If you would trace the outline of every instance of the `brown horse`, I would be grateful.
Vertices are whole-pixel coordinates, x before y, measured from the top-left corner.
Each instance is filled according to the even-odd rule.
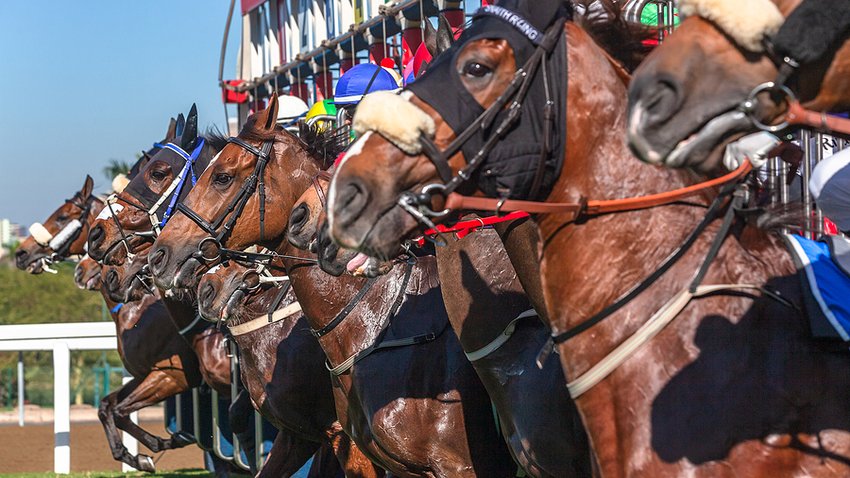
[[[591,476],[590,452],[586,435],[574,405],[567,392],[563,374],[556,361],[547,361],[542,370],[535,365],[537,354],[548,338],[549,330],[538,318],[531,307],[499,236],[493,230],[482,230],[458,240],[455,235],[445,235],[446,245],[435,249],[443,297],[450,322],[466,354],[486,388],[500,419],[501,431],[517,462],[532,476]],[[334,168],[318,177],[296,204],[290,216],[288,235],[289,242],[303,250],[316,247],[319,228],[324,221],[324,201],[328,184]]]
[[[725,146],[745,133],[755,131],[757,127],[738,109],[758,85],[774,80],[779,72],[774,61],[765,51],[754,51],[739,45],[741,33],[729,27],[724,32],[723,12],[704,12],[720,16],[714,21],[695,15],[684,20],[676,32],[654,51],[636,71],[630,90],[630,106],[628,130],[631,147],[638,157],[651,163],[677,167],[692,167],[706,172],[718,168]],[[791,85],[805,107],[819,111],[846,111],[850,106],[850,40],[835,51],[832,57],[802,69]],[[784,102],[775,101],[768,95],[761,95],[758,114],[763,122],[778,121],[784,111]],[[798,6],[801,0],[772,0],[780,12],[786,16]],[[761,20],[757,16],[743,21],[757,23]]]
[[[159,214],[160,219],[171,197],[162,200],[186,160],[172,149],[164,148],[155,153],[128,183],[125,189],[111,200],[104,212],[91,226],[88,238],[88,252],[91,257],[108,265],[103,279],[110,296],[117,301],[138,300],[145,295],[153,293],[154,289],[149,283],[144,265],[155,235],[155,228],[150,214]],[[189,294],[162,294],[162,300],[175,326],[197,354],[204,381],[225,397],[230,395],[230,360],[227,356],[223,334],[202,320],[197,312],[194,298]],[[197,113],[194,107],[186,119],[186,124],[181,135],[172,139],[174,144],[185,150],[199,149],[193,166],[197,172],[203,171],[221,147],[221,141],[215,136],[198,136]],[[187,175],[184,189],[175,193],[177,199],[185,197],[192,185]]]
[[[85,253],[83,246],[85,244],[90,222],[97,216],[104,204],[100,198],[92,195],[93,187],[93,179],[87,175],[82,188],[50,215],[44,223],[34,224],[30,229],[35,235],[28,236],[20,245],[15,253],[16,266],[21,269],[33,274],[41,273],[54,262],[75,255],[81,255]]]
[[[654,319],[676,317],[670,324],[594,382],[586,374],[639,329],[690,281],[702,264],[719,225],[715,220],[678,262],[603,321],[568,340],[559,337],[560,360],[583,419],[603,476],[844,476],[850,472],[850,411],[844,405],[850,397],[850,376],[846,356],[828,353],[812,338],[800,309],[802,288],[791,259],[778,238],[740,223],[725,241],[703,280],[707,284],[752,284],[767,294],[722,293],[685,303],[679,314],[658,314]],[[542,214],[535,217],[542,240],[540,249],[525,252],[539,256],[544,293],[555,335],[572,331],[652,274],[702,220],[709,197],[699,197],[695,204],[678,204],[575,219],[575,214]],[[581,203],[581,198],[604,199],[642,196],[692,184],[694,179],[684,172],[659,169],[632,159],[620,131],[625,130],[627,75],[582,27],[567,21],[565,33],[569,88],[566,93],[567,131],[564,164],[551,189],[543,191],[547,202]],[[360,139],[342,162],[332,182],[328,204],[332,235],[344,245],[382,255],[395,254],[399,241],[425,229],[397,205],[400,194],[442,181],[426,155],[406,153],[385,137],[400,138],[380,130]],[[512,80],[517,67],[511,47],[502,39],[481,39],[461,45],[445,66],[462,73],[461,81],[483,108],[490,106]],[[409,102],[434,121],[434,144],[443,149],[456,135],[436,110],[414,95]],[[455,154],[448,163],[455,174],[467,163],[463,154]],[[776,291],[796,308],[766,297]],[[427,74],[420,82],[420,89],[429,87]]]
[[[245,143],[226,146],[215,163],[201,176],[180,211],[158,239],[148,259],[157,284],[191,283],[205,268],[197,255],[199,242],[213,234],[219,237],[217,243],[238,250],[257,244],[297,258],[284,260],[293,288],[333,370],[338,418],[346,431],[369,458],[397,476],[513,476],[516,468],[494,426],[489,399],[448,325],[436,280],[436,268],[433,259],[420,259],[415,265],[400,267],[384,277],[372,281],[349,277],[334,278],[311,266],[310,259],[284,241],[289,211],[322,166],[296,137],[275,127],[278,102],[274,96],[268,108],[252,116],[238,138]],[[258,184],[260,177],[265,182],[265,203],[274,204],[276,213],[261,219],[260,199],[263,195],[241,185]],[[195,222],[220,216],[225,218],[202,228]],[[231,216],[227,205],[235,205],[240,214]],[[200,246],[215,246],[208,240]]]
[[[101,282],[101,265],[85,255],[75,269],[75,281],[81,289],[100,290],[115,323],[118,349],[123,365],[134,379],[105,397],[101,402],[98,413],[114,458],[143,471],[155,472],[155,464],[150,456],[142,454],[134,456],[124,446],[120,430],[126,431],[155,453],[183,447],[194,442],[194,438],[184,432],[177,433],[168,438],[154,436],[131,421],[129,414],[160,402],[166,398],[183,392],[200,383],[197,358],[167,319],[167,313],[156,296],[151,295],[139,300],[121,304],[110,299]],[[51,262],[63,260],[68,256],[85,254],[82,245],[78,239],[58,252],[48,248],[30,249],[26,257],[37,262],[46,257]],[[74,220],[85,220],[83,209],[65,202],[45,223],[46,229],[60,228]],[[92,201],[87,221],[81,230],[87,230],[90,223],[103,206],[103,201]],[[91,180],[88,176],[84,187],[71,201],[90,196]],[[32,273],[40,272],[40,267],[24,267]],[[24,243],[36,243],[32,237]]]
[[[249,267],[229,260],[203,276],[199,285],[199,312],[209,321],[223,320],[240,349],[242,379],[257,409],[281,431],[271,452],[271,460],[284,462],[275,468],[279,477],[283,472],[294,473],[321,446],[321,451],[335,453],[339,464],[321,476],[335,476],[340,464],[348,477],[375,477],[383,475],[383,471],[375,467],[344,433],[336,417],[330,379],[323,366],[324,353],[313,336],[290,287],[279,283],[260,282],[260,277],[269,278],[283,274],[283,266],[280,262],[267,269],[268,277],[258,270],[258,266]]]

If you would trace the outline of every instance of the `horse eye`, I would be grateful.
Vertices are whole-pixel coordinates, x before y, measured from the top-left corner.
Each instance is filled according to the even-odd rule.
[[[480,63],[476,62],[469,62],[465,64],[463,70],[463,74],[469,76],[480,78],[492,73],[492,69]]]
[[[159,181],[164,180],[166,176],[166,172],[160,171],[155,170],[151,172],[151,178],[157,181]]]
[[[64,222],[68,220],[69,218],[69,216],[64,214],[57,216],[57,222]]]
[[[215,184],[222,186],[226,186],[226,185],[230,184],[233,179],[233,177],[227,174],[223,173],[219,173],[214,176],[214,180]]]

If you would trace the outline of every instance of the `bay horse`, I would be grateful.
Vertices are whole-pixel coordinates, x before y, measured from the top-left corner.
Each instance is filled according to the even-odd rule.
[[[324,353],[313,336],[290,287],[280,282],[261,282],[260,278],[271,279],[283,274],[283,265],[276,260],[268,267],[242,265],[235,261],[226,261],[202,276],[198,289],[199,311],[204,318],[214,322],[223,321],[239,347],[242,378],[256,408],[280,430],[265,467],[275,462],[276,476],[297,471],[313,453],[336,455],[321,475],[334,477],[341,468],[348,477],[383,477],[383,471],[370,462],[344,432],[337,419],[330,379],[324,367]],[[322,462],[317,456],[315,464]]]
[[[701,0],[687,0],[686,4],[696,13],[684,20],[674,33],[657,48],[636,71],[630,90],[628,133],[632,150],[641,160],[672,167],[687,167],[706,172],[718,169],[725,146],[744,134],[758,130],[751,119],[741,111],[741,106],[756,87],[777,78],[778,68],[774,58],[760,45],[766,33],[760,26],[764,18],[771,18],[771,9],[786,16],[800,4],[800,0],[742,0],[738,2],[717,2],[713,6]],[[847,111],[850,107],[850,39],[837,46],[830,57],[802,68],[789,84],[805,108],[820,111]],[[782,120],[786,106],[784,95],[777,98],[765,94],[758,97],[758,116],[760,121],[770,124]],[[757,16],[741,15],[743,7],[763,12]]]
[[[116,327],[117,349],[125,369],[134,379],[102,399],[98,411],[98,417],[104,428],[110,449],[115,459],[142,471],[155,472],[155,464],[152,457],[144,454],[132,455],[123,444],[122,429],[155,453],[183,447],[195,442],[195,438],[184,432],[175,433],[168,438],[161,438],[151,434],[130,420],[131,413],[160,402],[166,398],[183,392],[200,383],[197,357],[177,333],[158,297],[150,295],[135,301],[123,303],[111,300],[102,284],[101,265],[86,256],[76,266],[74,278],[79,288],[101,292]],[[98,200],[92,202],[91,209],[84,213],[84,208],[70,207],[67,201],[54,212],[44,224],[47,231],[60,230],[74,220],[85,221],[80,230],[88,230],[89,224],[99,213],[104,203]],[[68,257],[86,253],[78,238],[67,247],[31,249],[26,257],[38,262],[40,257],[49,259],[49,263],[64,260]],[[91,195],[92,179],[87,177],[83,189],[73,196],[72,202]],[[39,272],[41,267],[24,267],[33,274]],[[36,242],[32,237],[24,243]]]
[[[197,110],[194,104],[185,120],[185,126],[179,135],[154,154],[128,183],[125,189],[108,201],[103,214],[92,223],[88,237],[88,254],[108,266],[104,275],[104,281],[111,298],[118,301],[138,299],[155,291],[147,278],[146,257],[158,229],[165,226],[164,219],[188,193],[192,186],[191,178],[206,168],[224,143],[214,135],[199,136]],[[224,342],[224,335],[199,317],[192,294],[161,294],[163,304],[177,329],[197,354],[203,380],[224,397],[230,395],[230,361]],[[181,187],[173,180],[179,177],[185,178]]]
[[[695,184],[686,171],[661,169],[633,159],[625,142],[628,72],[580,25],[568,20],[563,27],[551,22],[542,44],[558,34],[554,55],[565,54],[567,79],[557,85],[565,117],[563,167],[544,169],[551,184],[532,196],[536,168],[518,179],[516,196],[505,190],[503,200],[482,202],[505,211],[514,209],[515,199],[543,199],[561,208],[534,215],[541,239],[539,249],[524,251],[539,258],[545,299],[562,367],[588,433],[602,476],[844,476],[850,471],[850,378],[846,356],[829,352],[811,337],[801,306],[801,281],[779,237],[738,222],[717,251],[709,251],[724,220],[703,221],[713,194],[704,193],[689,202],[601,214],[575,214],[586,201],[638,197]],[[483,110],[506,103],[502,95],[515,79],[521,47],[488,29],[460,39],[455,52],[443,56],[418,83],[417,90],[373,106],[409,120],[389,125],[367,115],[371,107],[362,101],[354,125],[362,135],[339,165],[328,194],[330,233],[339,243],[384,258],[398,253],[400,241],[418,235],[427,227],[409,213],[422,213],[424,208],[406,207],[419,200],[425,186],[452,182],[471,159],[462,150],[447,158],[451,173],[443,178],[432,160],[459,135],[442,117],[442,112],[419,97],[432,89],[449,103],[461,101],[449,95],[471,95]],[[706,264],[705,284],[747,284],[755,289],[715,293],[696,300],[672,301],[687,296],[695,273]],[[482,167],[462,183],[465,193],[485,194],[490,182],[506,172],[489,166],[492,155],[484,155]],[[445,75],[457,72],[464,91],[453,91],[437,81]],[[502,2],[527,13],[531,2]],[[481,203],[453,196],[454,206]],[[692,235],[690,248],[672,254]],[[500,136],[486,136],[498,151]],[[422,136],[434,145],[416,148]],[[668,257],[675,258],[656,275],[661,263]],[[602,20],[615,29],[616,16]],[[534,2],[534,9],[546,8],[549,2]],[[540,210],[538,202],[519,205]],[[647,329],[652,326],[672,320],[666,327]],[[632,353],[609,357],[614,350]]]
[[[590,450],[581,420],[567,391],[563,374],[556,361],[547,361],[540,369],[536,363],[537,354],[548,339],[550,332],[532,308],[498,234],[492,230],[483,229],[460,238],[455,234],[444,234],[445,245],[436,248],[437,265],[443,298],[450,322],[467,356],[485,387],[499,416],[500,430],[515,459],[530,476],[543,477],[591,476]],[[316,177],[314,187],[305,191],[292,210],[287,237],[291,244],[303,250],[326,246],[317,236],[325,219],[324,212],[326,192],[334,167]],[[320,258],[328,256],[317,249]]]
[[[297,137],[275,126],[278,103],[273,95],[268,108],[251,116],[237,139],[223,149],[216,162],[205,171],[177,214],[159,237],[149,257],[150,270],[159,286],[196,282],[219,246],[238,251],[255,244],[285,255],[284,261],[294,292],[331,365],[337,413],[344,430],[371,460],[395,476],[514,476],[516,467],[496,430],[488,397],[448,325],[438,288],[434,260],[425,258],[373,281],[351,277],[333,277],[312,266],[316,260],[291,246],[284,240],[289,211],[323,165]],[[274,204],[275,214],[261,216],[261,197],[268,204]]]

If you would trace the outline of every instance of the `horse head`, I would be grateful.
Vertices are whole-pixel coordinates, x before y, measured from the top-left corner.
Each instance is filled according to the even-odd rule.
[[[101,273],[102,267],[98,262],[88,256],[84,256],[76,265],[74,275],[74,281],[76,286],[80,289],[94,291],[99,290],[102,285],[102,277]]]
[[[250,117],[237,138],[233,138],[221,151],[216,160],[199,177],[196,184],[155,243],[148,260],[157,285],[163,288],[196,288],[202,274],[221,259],[222,249],[241,250],[256,244],[273,250],[285,240],[288,213],[298,197],[309,185],[322,166],[295,136],[276,126],[278,102],[274,95],[267,109],[259,111]],[[266,204],[274,206],[274,214],[265,214]]]
[[[673,167],[687,167],[706,172],[716,169],[720,164],[725,146],[744,135],[758,130],[751,116],[766,124],[780,122],[787,108],[787,96],[766,91],[752,98],[758,86],[775,80],[779,75],[778,63],[765,46],[769,37],[779,29],[787,15],[799,5],[800,0],[727,0],[716,2],[701,0],[681,1],[681,11],[687,17],[670,37],[650,55],[636,71],[629,92],[628,138],[634,154],[646,162]],[[849,107],[850,99],[846,94],[849,63],[836,57],[805,66],[790,85],[806,107],[821,110]],[[749,111],[741,107],[751,98],[755,110]],[[846,53],[850,47],[846,42],[839,53]]]
[[[87,175],[83,187],[57,209],[42,223],[35,223],[30,228],[30,235],[21,244],[15,252],[16,267],[36,275],[48,269],[51,264],[74,255],[81,255],[85,253],[85,238],[88,232],[90,220],[99,213],[103,203],[100,199],[92,195],[93,187],[93,179]]]
[[[274,304],[275,300],[284,286],[278,279],[284,275],[283,266],[279,261],[274,261],[268,266],[241,263],[230,259],[217,265],[201,276],[198,289],[198,300],[199,312],[204,319],[213,322],[224,320],[230,325],[238,324],[245,318],[251,318],[268,312],[270,307],[288,306],[288,303]],[[288,297],[288,302],[294,301],[294,297]]]
[[[513,101],[533,110],[550,101],[557,102],[566,81],[555,83],[555,69],[565,73],[566,68],[542,67],[548,57],[562,63],[566,61],[564,26],[569,10],[565,3],[556,1],[524,2],[520,1],[501,2],[513,10],[495,7],[478,17],[453,45],[433,61],[424,75],[399,95],[381,92],[366,97],[358,107],[353,126],[360,136],[343,158],[331,183],[328,198],[328,222],[330,234],[341,246],[362,251],[371,256],[387,260],[402,252],[400,241],[420,234],[434,222],[445,218],[443,189],[462,175],[475,180],[456,186],[470,193],[476,185],[490,195],[505,195],[504,180],[513,175],[530,184],[541,150],[535,119],[523,119],[520,128],[514,115],[523,110],[524,118],[541,112],[507,107]],[[524,28],[516,28],[504,20],[516,14],[522,15]],[[529,195],[528,183],[506,192],[512,195]],[[514,171],[516,157],[522,157],[524,166]],[[461,171],[477,161],[471,176]],[[414,204],[428,210],[424,215],[413,211]],[[551,175],[556,167],[548,163],[543,167]],[[494,138],[501,140],[497,149],[490,141]],[[554,144],[554,157],[558,155],[558,145]]]

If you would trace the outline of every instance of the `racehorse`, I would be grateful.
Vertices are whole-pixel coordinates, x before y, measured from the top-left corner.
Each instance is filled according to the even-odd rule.
[[[756,130],[756,125],[742,107],[757,87],[778,77],[777,59],[761,46],[766,32],[760,26],[777,8],[785,17],[799,5],[800,0],[748,0],[738,2],[716,2],[714,6],[700,0],[688,0],[685,4],[696,12],[683,21],[674,34],[652,53],[636,71],[629,93],[630,98],[628,132],[631,146],[636,155],[644,161],[674,167],[689,167],[704,171],[717,170],[725,146],[742,135]],[[831,57],[801,69],[789,85],[806,108],[821,111],[845,111],[850,108],[850,41],[844,41]],[[756,120],[769,124],[783,121],[787,96],[765,94],[756,96]],[[744,7],[761,12],[755,16],[741,12]]]
[[[353,126],[361,135],[339,165],[328,195],[330,233],[339,243],[382,258],[398,254],[400,241],[420,234],[443,206],[432,212],[431,195],[445,193],[449,206],[457,209],[526,210],[534,212],[541,239],[539,250],[524,251],[539,258],[543,289],[559,357],[594,450],[602,476],[842,476],[850,472],[850,376],[845,356],[827,352],[811,336],[801,309],[801,285],[794,266],[778,237],[736,221],[728,200],[738,175],[724,179],[724,194],[716,195],[711,183],[681,191],[695,182],[687,172],[655,168],[632,158],[625,141],[627,70],[574,21],[559,25],[550,2],[505,2],[498,4],[546,20],[541,38],[533,32],[503,33],[514,28],[490,13],[474,21],[451,53],[441,56],[411,90],[394,99],[381,94],[372,105],[362,100]],[[535,71],[554,75],[558,54],[566,59],[563,82],[548,81],[549,97],[564,116],[562,152],[552,142],[548,161],[541,161],[541,148],[529,150],[533,159],[527,167],[513,134],[535,135],[545,108],[529,110],[522,105],[547,88],[531,89]],[[471,107],[471,130],[457,130],[442,115],[462,116]],[[406,123],[381,121],[388,110]],[[453,143],[454,138],[472,141],[470,150]],[[600,20],[617,30],[616,15]],[[461,192],[500,198],[495,200],[457,195]],[[643,196],[672,190],[678,192],[648,199]],[[567,92],[563,97],[551,96],[552,87]],[[447,79],[461,86],[458,90],[445,87]],[[695,190],[688,202],[674,201]],[[542,198],[546,204],[516,200]],[[743,197],[738,192],[732,204],[741,204]],[[604,202],[622,198],[639,198],[633,201]],[[463,103],[464,111],[448,106]]]
[[[213,165],[205,171],[175,217],[156,242],[149,257],[150,268],[158,285],[193,282],[221,253],[230,254],[256,244],[295,258],[283,258],[292,286],[315,335],[325,351],[333,376],[338,418],[346,431],[364,453],[390,473],[400,476],[513,476],[516,468],[495,429],[489,399],[448,326],[437,285],[434,261],[425,258],[374,281],[350,277],[334,278],[311,266],[315,260],[284,242],[289,211],[323,165],[298,139],[275,126],[278,99],[273,96],[268,108],[251,116],[237,139],[232,139]],[[276,213],[263,217],[264,204],[274,204]]]
[[[152,293],[154,289],[148,282],[144,265],[157,229],[164,226],[168,215],[174,211],[175,204],[184,198],[191,187],[191,178],[204,169],[221,148],[222,143],[215,135],[199,136],[197,111],[194,104],[185,120],[185,125],[180,135],[167,143],[148,160],[122,191],[109,201],[100,217],[91,226],[88,239],[88,254],[108,266],[103,279],[113,300],[137,300],[144,295]],[[163,295],[162,300],[175,326],[197,354],[204,381],[225,397],[230,395],[230,362],[224,344],[224,335],[201,319],[197,312],[193,297],[184,295]],[[184,179],[182,186],[173,181],[180,176]]]
[[[566,383],[557,361],[547,361],[541,370],[535,363],[538,352],[549,337],[549,329],[539,319],[532,309],[498,235],[493,230],[481,230],[461,238],[454,234],[446,234],[442,237],[446,244],[435,249],[443,297],[450,322],[464,350],[489,394],[499,417],[501,431],[515,459],[530,476],[591,476],[590,452],[586,435],[574,405],[566,390]],[[314,187],[305,191],[292,210],[287,237],[291,244],[303,250],[326,246],[325,242],[317,239],[319,228],[325,221],[324,213],[326,190],[333,172],[333,167],[313,180]],[[356,260],[348,271],[362,267]],[[324,252],[317,250],[319,257],[329,259]]]
[[[137,301],[121,303],[110,300],[100,281],[101,266],[85,255],[75,269],[75,281],[80,288],[101,291],[116,327],[118,351],[124,367],[134,379],[102,399],[97,414],[104,428],[113,457],[142,471],[156,471],[152,457],[143,454],[131,455],[124,445],[120,430],[126,431],[155,453],[188,445],[195,442],[193,437],[180,431],[167,438],[154,436],[129,420],[131,413],[155,404],[170,396],[181,393],[200,383],[197,358],[167,318],[167,313],[156,296],[151,295]],[[90,221],[97,216],[104,203],[99,200],[92,200],[90,211],[69,203],[91,196],[92,179],[87,177],[83,189],[57,209],[44,224],[47,230],[60,231],[75,220],[83,223],[78,230],[87,231]],[[70,246],[57,245],[57,251],[48,245],[30,249],[25,257],[40,265],[35,267],[19,264],[32,273],[40,272],[44,260],[47,264],[85,253],[79,239],[69,239]],[[24,243],[37,243],[31,236]]]
[[[239,347],[241,378],[258,410],[280,430],[263,471],[273,462],[283,462],[273,468],[279,476],[284,473],[295,473],[318,448],[320,454],[337,454],[332,463],[321,476],[335,476],[341,465],[348,477],[380,477],[384,473],[369,461],[343,431],[336,417],[330,379],[323,366],[324,355],[318,343],[311,334],[290,287],[274,281],[284,268],[280,263],[267,266],[248,266],[229,260],[203,275],[198,288],[199,311],[205,319],[215,322],[222,320]],[[322,461],[316,458],[314,465]]]

